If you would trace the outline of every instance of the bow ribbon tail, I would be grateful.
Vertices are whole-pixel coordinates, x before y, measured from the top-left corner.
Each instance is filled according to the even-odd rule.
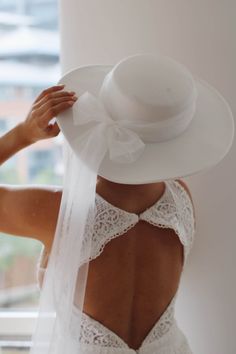
[[[97,124],[91,128],[87,130],[81,135],[73,140],[73,149],[78,152],[77,158],[84,161],[93,171],[98,171],[100,165],[108,149],[108,146],[104,137],[106,133],[106,124]]]
[[[121,163],[130,163],[135,161],[140,155],[144,149],[145,145],[136,133],[126,127],[121,125],[121,123],[113,120],[108,114],[103,105],[98,98],[86,91],[73,106],[73,120],[75,126],[82,125],[89,123],[95,123],[92,128],[88,128],[84,134],[79,134],[79,138],[75,138],[74,145],[75,151],[81,151],[85,144],[90,144],[91,148],[96,144],[95,149],[102,149],[104,158],[107,148],[109,151],[109,156],[111,160]],[[94,155],[94,151],[91,150],[90,160]],[[99,159],[98,164],[102,161]],[[90,142],[92,138],[94,142]]]
[[[145,147],[145,145],[138,135],[129,129],[115,124],[107,128],[107,136],[109,152],[110,159],[117,162],[122,163],[129,163],[133,162],[138,159]]]
[[[72,108],[73,112],[73,119],[74,125],[86,124],[92,122],[98,122],[103,123],[103,122],[111,120],[111,119],[108,115],[101,102],[93,95],[88,92],[84,92],[75,103]]]

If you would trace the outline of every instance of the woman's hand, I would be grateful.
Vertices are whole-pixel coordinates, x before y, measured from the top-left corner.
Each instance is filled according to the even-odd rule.
[[[33,104],[24,122],[22,122],[22,126],[25,140],[32,144],[39,140],[45,139],[57,136],[61,130],[56,122],[50,125],[49,121],[63,111],[71,107],[77,99],[74,92],[61,91],[65,85],[57,85],[44,90],[41,93],[36,99]]]

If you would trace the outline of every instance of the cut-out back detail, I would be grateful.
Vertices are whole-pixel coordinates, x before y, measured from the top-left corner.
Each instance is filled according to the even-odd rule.
[[[80,311],[75,305],[73,309],[73,313],[74,311],[71,329],[72,334],[74,338],[84,344],[94,344],[94,338],[96,335],[96,342],[103,346],[109,344],[109,346],[123,348],[129,348],[126,342],[115,333],[106,327],[100,322],[85,313]],[[176,298],[177,292],[162,315],[151,329],[148,334],[143,341],[141,345],[142,346],[148,343],[152,343],[153,341],[158,339],[162,337],[167,332],[174,321],[174,306]],[[77,330],[78,326],[76,326],[78,314],[82,315],[82,323],[81,332],[79,335]]]
[[[114,206],[98,194],[96,194],[96,206],[97,210],[95,220],[95,225],[93,226],[88,222],[86,226],[86,237],[83,244],[83,253],[85,256],[81,264],[98,257],[102,252],[106,244],[113,239],[124,234],[138,223],[139,219],[145,221],[155,226],[163,228],[172,228],[178,236],[184,247],[184,265],[193,243],[194,233],[194,221],[193,206],[190,197],[182,185],[175,181],[165,181],[165,190],[160,199],[150,207],[140,214],[138,215],[124,210]],[[174,190],[180,201],[182,218],[181,224],[178,217],[178,211],[171,192],[168,186],[170,182]],[[88,256],[88,250],[89,240],[92,240],[92,254]]]
[[[86,236],[82,245],[84,258],[80,265],[96,258],[102,253],[105,246],[108,242],[117,237],[121,236],[137,224],[139,220],[143,220],[155,226],[173,229],[184,247],[184,267],[188,255],[193,244],[194,240],[195,227],[193,205],[189,195],[182,185],[177,181],[173,180],[165,181],[165,188],[164,192],[157,202],[138,215],[134,213],[128,212],[113,205],[96,193],[96,213],[94,226],[89,223],[89,217],[86,226]],[[85,345],[96,345],[114,348],[125,348],[131,350],[125,342],[119,336],[99,322],[91,317],[87,314],[82,312],[82,319],[80,335],[78,337],[78,332],[76,324],[76,319],[80,311],[75,305],[74,307],[71,331],[74,339]],[[179,344],[179,351],[176,350],[172,353],[187,354],[192,354],[185,337],[176,324],[174,317],[174,307],[178,290],[164,312],[143,341],[141,346],[137,352],[146,345],[164,339],[172,329],[176,334],[176,338],[182,338]],[[181,222],[178,216],[177,206],[169,187],[169,183],[177,196],[181,207]],[[38,277],[46,270],[42,267],[38,267]],[[91,240],[91,253],[89,255],[90,245]],[[42,260],[40,258],[38,266]]]

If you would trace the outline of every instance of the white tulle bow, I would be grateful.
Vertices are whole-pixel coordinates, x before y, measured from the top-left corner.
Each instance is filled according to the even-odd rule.
[[[87,91],[81,95],[73,106],[73,121],[76,126],[91,123],[97,123],[90,126],[86,132],[78,137],[79,141],[86,140],[89,132],[99,127],[105,141],[104,148],[108,150],[110,159],[117,162],[128,163],[135,161],[140,155],[145,147],[144,143],[136,133],[124,126],[118,121],[114,121],[108,113],[101,101],[89,92]]]

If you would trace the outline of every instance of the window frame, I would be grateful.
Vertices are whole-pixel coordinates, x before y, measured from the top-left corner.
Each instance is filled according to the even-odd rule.
[[[0,348],[30,348],[31,344],[31,338],[35,329],[36,325],[36,321],[38,316],[38,310],[16,310],[6,310],[2,308],[0,311]]]

